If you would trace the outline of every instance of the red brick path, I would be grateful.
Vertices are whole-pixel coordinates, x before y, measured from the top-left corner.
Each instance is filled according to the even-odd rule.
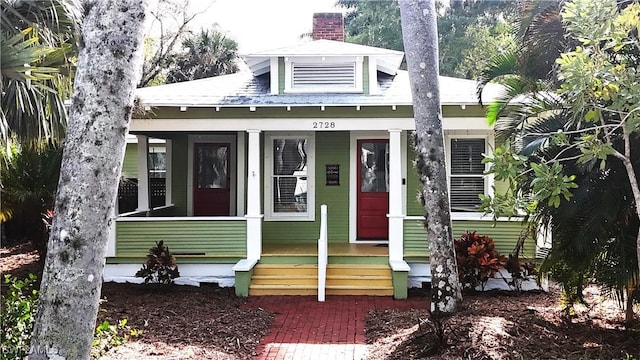
[[[364,321],[368,311],[376,309],[396,309],[423,308],[427,306],[424,299],[395,300],[390,297],[352,296],[327,296],[326,302],[318,302],[316,296],[255,296],[249,298],[244,307],[261,308],[275,313],[276,316],[270,333],[263,338],[257,350],[259,360],[308,360],[312,359],[325,360],[361,359],[366,353]]]

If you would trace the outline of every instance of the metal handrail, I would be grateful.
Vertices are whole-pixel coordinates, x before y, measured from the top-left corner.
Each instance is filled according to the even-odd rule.
[[[327,227],[327,205],[323,204],[321,207],[321,212],[320,235],[318,241],[318,302],[325,302],[326,276],[326,271],[328,260],[328,250]]]

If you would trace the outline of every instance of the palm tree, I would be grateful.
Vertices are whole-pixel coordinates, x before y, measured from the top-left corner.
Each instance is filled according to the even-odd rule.
[[[64,135],[66,119],[63,101],[69,97],[72,89],[73,63],[72,59],[76,50],[74,44],[75,31],[80,18],[75,0],[50,0],[46,1],[30,0],[21,1],[9,0],[2,0],[2,9],[0,13],[1,37],[1,76],[2,110],[0,114],[0,140],[6,145],[9,138],[14,136],[22,143],[32,143],[40,140],[59,141]]]
[[[569,105],[573,100],[569,96],[555,92],[560,81],[556,75],[555,60],[563,49],[575,47],[575,40],[565,34],[560,21],[561,3],[530,2],[524,2],[520,24],[525,27],[519,33],[522,38],[520,52],[495,57],[480,79],[479,94],[487,83],[498,79],[504,82],[508,92],[501,100],[488,106],[487,117],[490,122],[495,123],[496,141],[502,143],[508,141],[519,146],[520,154],[527,157],[525,168],[529,168],[531,163],[551,163],[563,158],[562,176],[575,176],[574,182],[579,186],[571,191],[572,197],[556,206],[540,201],[530,219],[535,223],[548,224],[553,238],[553,248],[541,269],[554,273],[563,284],[569,300],[581,300],[582,285],[591,279],[603,285],[621,301],[627,300],[627,320],[633,319],[632,302],[640,284],[635,246],[640,221],[629,201],[633,196],[624,165],[619,161],[600,162],[598,158],[585,162],[580,159],[582,154],[574,144],[581,140],[581,131],[594,125],[574,120],[578,118]],[[531,172],[525,172],[519,176],[515,190],[521,194],[533,193],[532,181],[537,177]],[[640,137],[636,136],[632,141],[634,165],[640,166]],[[614,138],[612,146],[619,150],[625,146],[619,131],[610,135]],[[601,125],[615,124],[617,120],[605,113]],[[628,56],[637,62],[638,57]]]
[[[178,55],[175,66],[169,70],[167,77],[167,82],[172,83],[222,75],[234,73],[238,71],[238,66],[236,62],[238,58],[237,52],[238,48],[237,42],[229,37],[216,27],[208,29],[202,29],[199,33],[191,35],[184,40],[183,45],[185,49],[185,53]]]

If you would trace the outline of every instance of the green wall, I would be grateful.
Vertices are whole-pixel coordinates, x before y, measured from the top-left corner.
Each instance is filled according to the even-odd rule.
[[[187,194],[188,154],[188,135],[179,135],[172,138],[172,201],[174,205],[173,211],[173,215],[178,216],[187,216]]]
[[[371,86],[369,76],[369,56],[365,56],[363,60],[362,73],[363,89],[363,93],[367,95],[370,94]]]
[[[116,249],[116,256],[145,255],[157,240],[163,240],[174,254],[178,253],[200,255],[230,255],[242,257],[246,256],[246,222],[235,220],[208,221],[186,220],[175,220],[171,221],[121,221],[116,223],[116,234],[117,238]]]
[[[453,238],[458,238],[464,233],[468,231],[488,236],[494,239],[495,247],[501,255],[506,255],[512,252],[519,237],[521,232],[527,227],[517,220],[509,221],[500,221],[496,222],[484,220],[453,220]],[[424,257],[428,256],[428,244],[426,231],[421,220],[405,220],[404,225],[404,248],[405,256],[409,258]],[[528,258],[533,259],[535,255],[535,239],[526,239],[523,255]]]
[[[124,160],[121,175],[127,178],[137,178],[137,143],[128,143],[126,147]]]
[[[338,243],[348,242],[349,214],[349,183],[350,179],[349,158],[349,132],[344,131],[340,132],[317,132],[315,138],[315,173],[316,177],[315,184],[316,189],[315,196],[315,217],[316,221],[263,221],[263,242],[267,243],[271,241],[280,242],[316,243],[319,235],[320,209],[321,204],[326,204],[328,208],[328,241]],[[340,168],[340,186],[325,186],[325,164],[338,164]],[[263,176],[264,181],[268,180]]]

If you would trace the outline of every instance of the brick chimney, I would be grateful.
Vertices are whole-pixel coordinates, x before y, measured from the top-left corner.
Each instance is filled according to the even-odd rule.
[[[313,24],[312,39],[317,40],[321,39],[339,41],[344,41],[344,25],[342,13],[315,13],[313,16]]]

